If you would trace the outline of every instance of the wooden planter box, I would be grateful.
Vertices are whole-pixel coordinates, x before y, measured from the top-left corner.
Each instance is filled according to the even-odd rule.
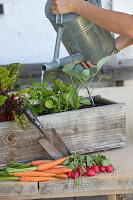
[[[94,107],[65,112],[53,114],[46,115],[38,117],[39,121],[43,124],[44,128],[48,131],[50,137],[50,128],[55,128],[60,137],[61,137],[69,149],[71,153],[75,152],[79,152],[84,153],[93,152],[119,147],[125,146],[126,136],[126,113],[125,104],[121,103],[117,103],[104,99],[99,96],[94,97],[94,102],[100,104],[101,106]],[[0,167],[4,166],[8,162],[12,160],[17,161],[28,161],[38,159],[46,158],[50,158],[49,154],[42,148],[38,141],[39,139],[43,138],[43,136],[36,127],[34,127],[31,123],[28,131],[24,131],[20,129],[14,121],[8,122],[0,122]]]

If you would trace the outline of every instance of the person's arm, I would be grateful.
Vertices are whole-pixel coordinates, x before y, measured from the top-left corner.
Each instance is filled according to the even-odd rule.
[[[124,49],[133,44],[133,39],[122,35],[121,35],[117,37],[115,41],[116,45],[115,43],[116,48],[120,51]]]
[[[62,14],[72,12],[77,13],[77,14],[82,16],[105,29],[118,34],[120,35],[124,35],[125,36],[133,39],[133,15],[130,15],[125,13],[108,10],[101,8],[98,7],[86,1],[82,0],[52,0],[52,13],[55,14]]]

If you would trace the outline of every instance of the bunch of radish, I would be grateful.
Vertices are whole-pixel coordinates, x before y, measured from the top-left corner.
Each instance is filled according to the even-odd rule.
[[[73,178],[76,179],[81,176],[90,176],[88,177],[94,176],[98,173],[113,173],[114,169],[110,161],[103,155],[97,155],[99,156],[91,155],[82,155],[78,153],[74,154],[72,155],[74,156],[70,156],[63,164],[64,164],[68,167],[72,169],[72,172],[68,172],[67,174],[69,178]]]
[[[112,165],[109,165],[105,167],[103,166],[93,165],[92,168],[90,168],[87,166],[86,165],[85,170],[81,167],[77,167],[77,170],[73,172],[68,172],[67,175],[69,178],[73,178],[75,179],[79,177],[80,176],[94,176],[98,173],[105,172],[109,173],[113,173],[114,169],[113,169]]]
[[[73,178],[75,179],[79,177],[80,176],[94,176],[98,173],[105,172],[109,173],[113,173],[114,170],[112,166],[110,165],[109,165],[105,167],[103,166],[93,165],[92,168],[90,168],[87,166],[85,167],[85,171],[81,166],[77,167],[76,171],[72,172],[68,172],[68,174],[67,174],[69,178]]]

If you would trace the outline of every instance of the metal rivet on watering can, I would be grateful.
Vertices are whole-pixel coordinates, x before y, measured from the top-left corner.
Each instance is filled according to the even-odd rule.
[[[15,136],[13,134],[9,134],[8,136],[7,134],[6,141],[8,144],[13,144],[15,141]]]

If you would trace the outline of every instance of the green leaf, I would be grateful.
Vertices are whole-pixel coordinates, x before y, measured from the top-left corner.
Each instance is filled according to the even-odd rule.
[[[81,104],[80,103],[76,103],[75,106],[76,110],[77,109],[81,107]]]
[[[0,106],[2,106],[5,102],[7,98],[8,100],[8,97],[6,96],[0,95]]]
[[[62,96],[61,97],[65,100],[67,101],[69,97],[69,93],[64,93],[60,95]]]
[[[111,164],[110,160],[106,159],[101,159],[101,165],[103,166],[107,166]]]
[[[70,163],[70,159],[68,158],[67,160],[63,162],[63,165],[67,165],[66,166]]]
[[[50,96],[51,99],[57,102],[59,101],[57,96]]]
[[[79,102],[86,105],[90,105],[91,103],[88,99],[84,98]]]
[[[97,76],[99,79],[107,79],[108,80],[112,78],[113,77],[111,77],[107,75],[101,74]]]
[[[8,74],[9,76],[9,71],[7,69],[0,67],[0,92],[3,91],[9,90],[10,87],[12,87],[10,86],[14,84],[14,82],[12,78],[9,78]]]
[[[110,56],[105,56],[107,57],[104,57],[98,62],[96,67],[98,71],[99,71],[104,64],[105,64],[109,57]]]
[[[25,88],[27,89],[21,90],[19,92],[19,96],[22,96],[26,94],[26,93],[29,94],[31,90],[30,88]]]
[[[88,155],[87,156],[87,161],[86,162],[88,167],[91,168],[93,165],[93,157]]]
[[[45,102],[45,106],[48,108],[53,108],[54,106],[53,105],[53,101],[52,100],[48,100]]]
[[[80,159],[83,163],[84,162],[85,156],[84,155],[80,155]]]
[[[77,187],[81,187],[82,186],[81,183],[80,177],[78,177],[75,181],[75,186]]]
[[[15,115],[15,120],[18,125],[21,129],[26,130],[29,128],[29,121],[25,114],[24,113],[20,115]]]
[[[95,67],[93,68],[89,68],[84,70],[82,73],[83,74],[86,76],[90,77],[95,74],[96,74],[97,70],[97,68]]]
[[[63,83],[60,79],[56,79],[54,82],[55,84],[59,86]]]
[[[11,63],[13,64],[9,64],[7,67],[8,72],[9,70],[9,75],[8,75],[10,79],[14,80],[13,81],[13,85],[12,83],[11,88],[12,90],[14,88],[14,84],[17,82],[20,75],[20,72],[24,69],[22,65],[19,63]]]
[[[72,169],[73,172],[74,170],[75,172],[76,168],[73,162],[71,162],[68,166],[68,168]]]

